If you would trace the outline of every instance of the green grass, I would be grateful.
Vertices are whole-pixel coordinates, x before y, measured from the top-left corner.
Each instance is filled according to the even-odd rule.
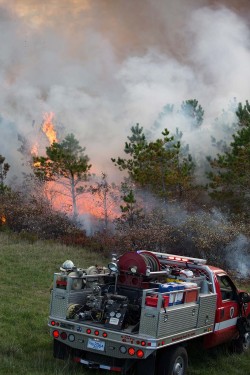
[[[82,248],[72,248],[56,244],[52,242],[39,242],[30,243],[17,236],[0,232],[0,272],[1,276],[0,289],[1,302],[0,307],[0,374],[7,375],[75,375],[79,374],[90,375],[102,373],[87,369],[70,361],[54,360],[52,353],[52,340],[48,333],[47,322],[49,310],[50,296],[49,290],[54,272],[58,270],[63,261],[70,258],[78,267],[86,267],[97,263],[105,265],[106,261],[102,261],[99,253],[88,252]],[[243,355],[231,355],[224,347],[209,352],[191,351],[189,359],[190,364],[189,375],[250,375],[250,353]]]

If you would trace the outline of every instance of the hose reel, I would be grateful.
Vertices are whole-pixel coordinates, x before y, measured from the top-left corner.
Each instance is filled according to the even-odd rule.
[[[126,253],[119,257],[118,263],[120,272],[124,272],[126,273],[130,272],[146,276],[147,274],[146,272],[149,266],[151,272],[155,272],[160,270],[161,267],[159,262],[155,255],[149,252],[145,251],[140,251],[139,253],[137,252],[130,252]]]

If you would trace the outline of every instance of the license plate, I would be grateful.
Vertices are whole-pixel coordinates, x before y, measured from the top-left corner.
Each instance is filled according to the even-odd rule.
[[[91,349],[94,349],[100,351],[104,351],[105,346],[105,342],[103,341],[91,339],[88,339],[88,342],[87,347]]]

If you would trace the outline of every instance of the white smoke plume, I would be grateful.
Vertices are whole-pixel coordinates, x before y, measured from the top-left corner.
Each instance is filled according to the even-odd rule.
[[[236,271],[241,277],[249,277],[250,275],[250,255],[249,251],[250,245],[249,239],[244,236],[245,235],[240,234],[233,242],[229,244],[225,250],[226,258],[227,262],[231,268],[232,269]]]
[[[189,144],[191,153],[211,154],[210,136],[224,137],[223,129],[215,118],[220,118],[233,100],[244,101],[250,97],[250,54],[249,43],[250,37],[248,1],[176,0],[109,0],[18,0],[0,0],[0,33],[1,37],[0,66],[1,91],[0,96],[0,151],[11,165],[10,175],[20,170],[17,137],[18,132],[34,142],[45,112],[54,111],[57,123],[64,124],[65,134],[72,132],[85,148],[96,171],[109,172],[112,168],[111,158],[123,154],[123,147],[131,126],[138,122],[146,129],[150,130],[165,105],[169,103],[179,107],[184,100],[196,98],[205,110],[204,123],[198,134],[190,129],[187,123],[175,117],[170,121],[162,121],[157,135],[167,126],[173,132],[177,126],[183,133],[183,139]],[[231,124],[235,121],[232,115]]]

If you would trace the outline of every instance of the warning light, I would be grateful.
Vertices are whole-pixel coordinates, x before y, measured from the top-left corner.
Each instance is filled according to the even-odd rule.
[[[144,352],[140,349],[136,352],[136,354],[138,358],[142,358],[144,356]]]
[[[133,356],[135,353],[135,349],[131,347],[131,348],[128,349],[128,352],[130,356]]]
[[[54,338],[58,338],[60,335],[59,331],[58,330],[54,330],[53,332],[53,336]]]

